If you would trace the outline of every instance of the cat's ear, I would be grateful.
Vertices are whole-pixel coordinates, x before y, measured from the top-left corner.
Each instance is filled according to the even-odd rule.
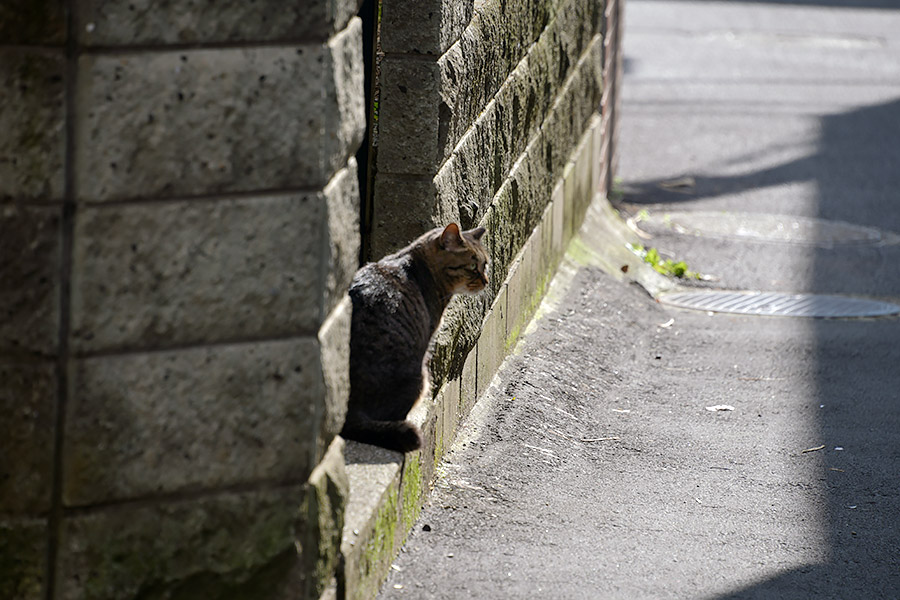
[[[467,232],[474,240],[479,241],[486,231],[485,227],[478,227]]]
[[[445,228],[441,234],[440,239],[441,248],[448,250],[455,250],[463,248],[465,245],[462,239],[458,225],[455,223],[451,223],[445,227]]]

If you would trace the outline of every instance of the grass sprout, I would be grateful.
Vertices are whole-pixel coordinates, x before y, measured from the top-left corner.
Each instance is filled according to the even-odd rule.
[[[668,258],[662,258],[657,249],[652,247],[647,248],[640,244],[634,243],[629,244],[629,249],[642,259],[646,263],[659,273],[671,277],[686,279],[695,279],[700,280],[705,278],[700,273],[690,270],[685,261],[678,261]]]

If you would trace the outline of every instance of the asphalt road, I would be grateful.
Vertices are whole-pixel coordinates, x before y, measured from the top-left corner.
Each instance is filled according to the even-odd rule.
[[[828,320],[715,314],[677,309],[657,303],[638,286],[621,282],[589,264],[567,263],[557,278],[541,316],[462,427],[430,499],[381,592],[383,598],[900,598],[900,322],[898,318]],[[629,0],[626,19],[626,76],[619,173],[624,182],[623,212],[650,215],[641,225],[654,236],[645,242],[717,278],[703,287],[853,294],[900,302],[900,247],[890,233],[900,233],[900,9],[885,9],[885,2],[693,2]],[[674,228],[666,215],[678,213],[689,228],[693,213],[777,215],[790,228],[793,216],[859,225],[881,233],[878,241],[825,239],[826,226],[814,220],[806,238],[785,244],[746,236]]]

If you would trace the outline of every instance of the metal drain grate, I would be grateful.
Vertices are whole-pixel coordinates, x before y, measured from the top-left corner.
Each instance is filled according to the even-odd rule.
[[[834,295],[804,294],[790,294],[777,292],[729,291],[699,291],[661,294],[658,300],[664,304],[695,310],[753,315],[824,318],[870,317],[900,314],[900,306],[891,303]]]

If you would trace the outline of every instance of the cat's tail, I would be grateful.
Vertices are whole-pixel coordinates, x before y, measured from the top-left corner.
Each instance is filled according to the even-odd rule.
[[[348,417],[341,432],[341,437],[402,452],[408,452],[422,447],[422,438],[418,427],[407,421],[386,421],[352,418]]]

